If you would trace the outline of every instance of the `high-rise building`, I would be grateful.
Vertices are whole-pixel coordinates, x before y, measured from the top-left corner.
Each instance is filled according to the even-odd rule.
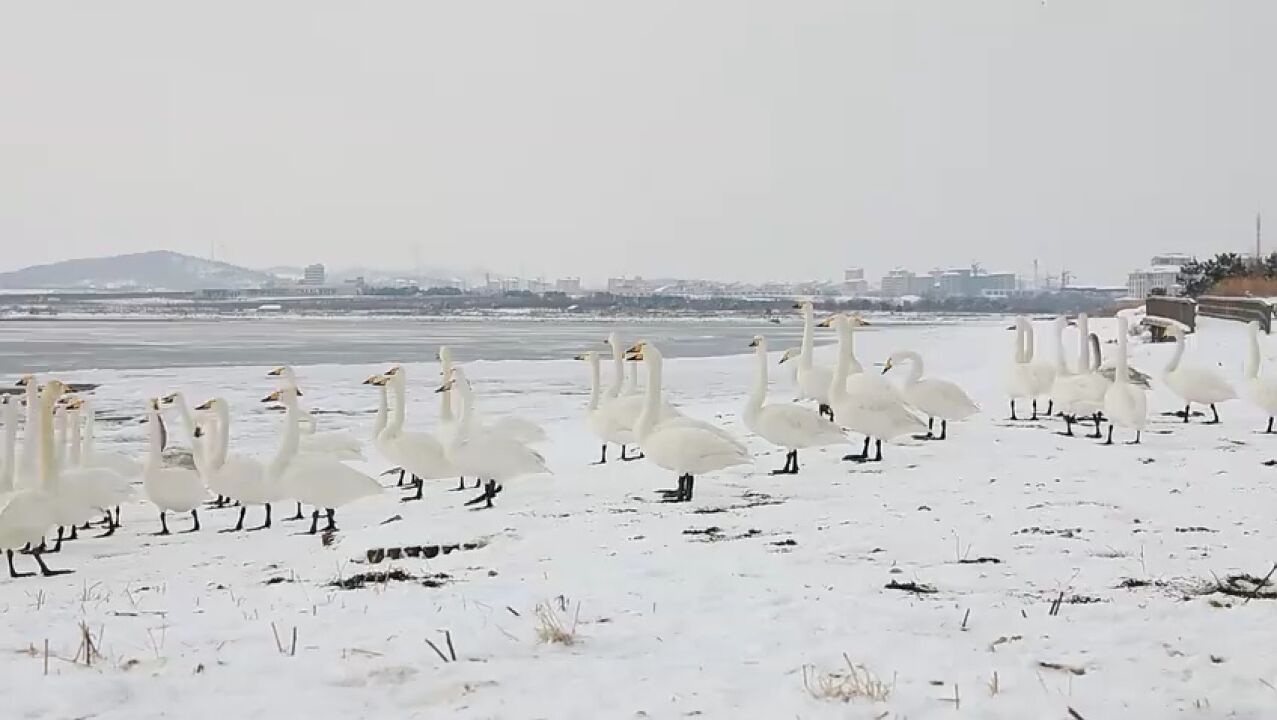
[[[323,285],[326,281],[326,269],[324,265],[319,263],[315,263],[305,267],[303,273],[302,284],[309,285]]]
[[[582,283],[580,277],[564,277],[557,280],[555,284],[555,289],[559,292],[567,294],[579,294],[582,290]]]
[[[856,268],[849,268],[844,271],[844,278],[842,286],[842,293],[847,296],[858,296],[868,294],[868,283],[865,277],[864,268]]]
[[[1179,276],[1183,266],[1195,259],[1190,255],[1175,253],[1162,253],[1150,259],[1150,266],[1136,270],[1128,274],[1127,291],[1129,297],[1142,299],[1147,297],[1153,290],[1163,290],[1169,294],[1176,295],[1181,291]]]

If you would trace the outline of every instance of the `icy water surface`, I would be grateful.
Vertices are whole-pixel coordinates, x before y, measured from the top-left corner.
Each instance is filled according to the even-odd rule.
[[[67,320],[0,322],[0,374],[59,370],[176,368],[202,366],[292,364],[356,364],[394,360],[405,362],[431,360],[440,344],[451,344],[462,358],[487,360],[504,359],[530,360],[561,359],[589,349],[600,349],[608,333],[617,329],[628,342],[640,337],[659,342],[670,357],[706,357],[746,352],[752,336],[765,333],[774,349],[798,344],[802,325],[793,317],[778,325],[762,320],[650,320],[542,321],[495,319],[339,318],[271,318],[263,319],[131,320]]]

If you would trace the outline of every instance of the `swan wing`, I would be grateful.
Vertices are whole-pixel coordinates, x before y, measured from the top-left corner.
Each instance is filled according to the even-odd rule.
[[[449,461],[444,446],[438,438],[431,434],[419,432],[405,432],[391,438],[384,445],[389,458],[421,479],[441,479],[454,477],[459,474]]]
[[[525,445],[507,436],[497,433],[478,432],[465,439],[453,444],[449,450],[457,465],[466,469],[470,474],[499,481],[527,475],[551,473],[543,456]]]
[[[347,433],[339,432],[324,432],[319,433],[300,435],[299,452],[310,454],[320,454],[329,455],[341,460],[364,460],[363,444],[359,439]]]
[[[488,431],[504,435],[523,444],[528,444],[544,442],[547,438],[545,430],[536,423],[517,416],[506,416],[487,424]]]
[[[131,500],[134,494],[132,483],[129,478],[103,468],[74,468],[62,472],[60,480],[68,493],[73,493],[83,502],[90,507],[103,510]]]
[[[798,449],[830,445],[845,442],[846,438],[841,428],[810,408],[794,405],[766,405],[761,410],[755,424],[758,434],[771,443],[789,449]]]
[[[283,474],[282,483],[288,496],[306,504],[324,508],[337,508],[363,498],[379,494],[384,490],[376,480],[346,465],[330,456],[320,455],[299,455],[292,460]]]
[[[662,425],[647,436],[642,445],[645,455],[661,468],[680,473],[701,474],[752,462],[752,458],[746,449],[733,441],[703,427],[688,425]]]
[[[122,454],[110,452],[94,452],[84,463],[86,467],[104,468],[115,472],[126,477],[133,478],[140,476],[142,471],[142,464]]]
[[[979,408],[961,387],[949,381],[938,379],[929,379],[918,382],[911,388],[906,389],[905,396],[909,403],[928,415],[947,420],[961,420],[979,412]],[[1060,385],[1057,379],[1056,386]]]

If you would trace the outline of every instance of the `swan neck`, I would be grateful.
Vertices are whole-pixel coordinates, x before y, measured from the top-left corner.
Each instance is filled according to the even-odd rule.
[[[767,353],[765,346],[760,344],[755,351],[757,362],[755,377],[745,410],[745,419],[751,419],[759,413],[764,405],[768,382]]]
[[[300,435],[300,418],[295,402],[287,402],[285,418],[280,447],[271,465],[271,475],[278,478],[286,469],[288,465],[297,454]]]
[[[596,412],[599,408],[601,390],[600,388],[601,378],[601,373],[600,362],[596,354],[591,354],[589,358],[591,383],[588,407],[588,412]]]
[[[905,381],[905,386],[910,386],[914,385],[921,380],[925,372],[925,367],[921,355],[916,352],[907,352],[904,357],[910,361],[910,369]]]
[[[39,425],[40,478],[42,487],[47,491],[56,491],[57,477],[57,472],[55,464],[55,451],[53,443],[54,423],[53,418],[54,404],[51,399],[41,398]]]
[[[18,410],[11,400],[9,405],[5,406],[4,420],[5,426],[4,436],[3,461],[0,465],[0,493],[11,491],[14,485],[15,471]]]
[[[1181,335],[1175,336],[1175,348],[1171,358],[1165,369],[1165,373],[1172,373],[1178,370],[1185,350],[1185,338]]]
[[[1092,368],[1090,339],[1089,332],[1089,317],[1085,314],[1080,314],[1077,321],[1077,327],[1079,335],[1078,358],[1078,370],[1079,374],[1087,371],[1087,369]]]
[[[83,457],[83,450],[82,417],[78,411],[69,412],[68,421],[70,424],[70,443],[69,450],[70,466],[77,466],[81,465]]]
[[[662,359],[659,354],[649,353],[645,360],[648,372],[648,381],[644,397],[643,407],[635,426],[635,435],[641,439],[647,436],[655,426],[659,411],[660,397],[662,390]]]
[[[1129,380],[1128,357],[1128,343],[1129,334],[1125,321],[1119,322],[1118,345],[1117,356],[1115,360],[1115,367],[1116,371],[1115,378],[1115,383],[1127,384]]]
[[[440,418],[442,422],[447,423],[455,422],[455,418],[451,392],[446,391],[441,393],[440,406]],[[452,376],[452,371],[453,365],[450,354],[444,356],[441,365],[441,374],[442,382],[447,382]],[[398,417],[399,427],[402,427],[402,417]]]
[[[389,407],[388,398],[388,391],[385,383],[378,386],[378,407],[374,423],[373,437],[374,441],[381,436],[388,424]]]
[[[609,340],[612,352],[613,374],[612,380],[607,392],[607,396],[613,399],[619,397],[622,389],[624,373],[624,362],[623,353],[620,344]]]
[[[846,384],[850,370],[852,354],[850,329],[845,322],[839,322],[837,326],[838,332],[838,354],[836,366],[829,392],[830,403],[846,398]]]
[[[804,305],[803,312],[804,326],[799,359],[799,366],[804,369],[809,369],[813,366],[814,324],[814,311],[810,306]]]
[[[401,372],[396,374],[392,377],[392,381],[395,401],[394,403],[393,414],[387,429],[392,433],[396,434],[402,431],[405,420],[406,390],[406,383]],[[446,391],[443,395],[450,395]],[[449,412],[451,407],[449,402]]]
[[[1249,330],[1249,342],[1247,362],[1245,372],[1247,379],[1254,380],[1259,377],[1259,373],[1261,361],[1259,342],[1259,333],[1258,328],[1251,326]]]
[[[229,449],[230,427],[231,421],[229,407],[223,402],[217,402],[215,406],[217,427],[217,445],[213,458],[214,468],[220,468],[225,464]]]

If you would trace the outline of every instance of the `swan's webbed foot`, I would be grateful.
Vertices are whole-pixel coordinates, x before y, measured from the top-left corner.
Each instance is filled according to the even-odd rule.
[[[1142,431],[1137,430],[1134,440],[1127,443],[1129,445],[1141,445],[1141,439]]]
[[[265,514],[264,523],[260,526],[249,528],[248,531],[258,531],[270,529],[272,525],[272,507],[270,503],[264,503]]]
[[[6,550],[10,577],[15,579],[34,576],[34,572],[27,572],[23,573],[17,572],[14,563],[14,551],[10,549],[11,550]]]
[[[484,503],[483,507],[474,509],[491,509],[493,506],[492,500],[503,490],[503,486],[497,484],[495,480],[489,480],[484,487],[484,492],[480,495],[466,502],[465,506],[470,507]]]
[[[296,511],[295,515],[290,517],[283,520],[285,522],[300,521],[306,519],[305,515],[302,511],[302,503],[297,502],[296,507]]]
[[[106,531],[94,537],[103,538],[114,536],[117,526],[109,510],[105,515],[103,521]]]
[[[41,554],[37,553],[33,553],[33,557],[38,565],[42,576],[48,577],[71,574],[75,571],[67,569],[61,570],[53,570],[48,567],[43,560]]]
[[[1210,406],[1212,413],[1212,419],[1209,421],[1207,421],[1203,424],[1211,425],[1220,424],[1221,422],[1216,406],[1212,403]]]
[[[318,530],[318,522],[320,515],[319,509],[315,509],[312,514],[312,524],[309,530],[306,534],[313,535],[317,534]]]
[[[166,536],[171,534],[167,526],[166,516],[166,512],[162,511],[160,515],[162,529],[158,532],[152,534],[155,536]]]
[[[786,455],[786,461],[784,467],[778,470],[774,470],[769,473],[772,475],[777,475],[798,474],[797,450],[791,450]]]
[[[465,482],[464,477],[459,477],[459,484],[456,488],[452,488],[451,491],[463,491],[467,489],[466,483]]]
[[[622,444],[621,460],[627,462],[642,459],[646,456],[640,451],[635,455],[627,455],[627,444]]]
[[[599,460],[590,464],[594,465],[601,465],[607,463],[607,446],[606,442],[601,445],[601,454]],[[622,446],[622,456],[624,456],[624,446]]]
[[[410,502],[423,500],[424,485],[424,481],[413,475],[413,484],[416,489],[415,495],[401,497],[400,502]]]
[[[182,531],[182,534],[187,534],[199,532],[201,528],[197,510],[193,509],[191,513],[193,524],[191,528],[185,531]]]
[[[326,511],[326,515],[327,523],[323,531],[325,533],[334,533],[338,531],[335,521],[335,509],[329,507]]]
[[[947,420],[942,420],[941,425],[941,433],[938,440],[942,441],[947,440]]]

